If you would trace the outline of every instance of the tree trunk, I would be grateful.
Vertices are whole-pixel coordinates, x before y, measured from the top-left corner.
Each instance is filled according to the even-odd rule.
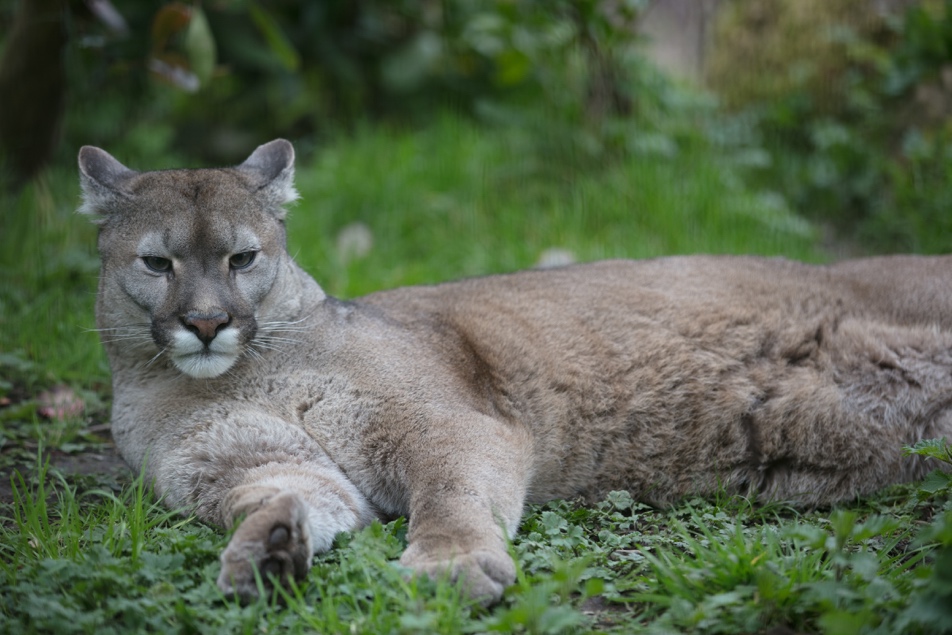
[[[65,0],[20,0],[19,7],[7,39],[4,53],[0,63],[0,185],[6,189],[16,190],[35,175],[50,158],[57,145],[66,92],[66,80],[63,56],[67,41]]]

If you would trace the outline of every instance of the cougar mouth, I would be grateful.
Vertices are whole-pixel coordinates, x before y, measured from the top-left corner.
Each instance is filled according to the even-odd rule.
[[[239,332],[237,328],[232,327],[221,330],[216,337],[206,344],[194,334],[183,329],[175,332],[169,351],[169,356],[176,368],[193,378],[214,378],[224,373],[232,367],[240,355]]]

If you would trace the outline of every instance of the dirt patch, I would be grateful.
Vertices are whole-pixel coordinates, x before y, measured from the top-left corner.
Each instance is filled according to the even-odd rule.
[[[118,454],[112,443],[85,452],[75,453],[66,453],[58,451],[53,451],[50,458],[51,466],[67,475],[109,475],[120,476],[127,479],[134,475],[129,467]]]
[[[70,483],[81,482],[118,490],[124,484],[132,480],[134,474],[118,454],[113,444],[109,442],[92,446],[87,449],[69,453],[58,450],[50,450],[47,454],[51,469],[62,473]],[[11,477],[16,470],[25,475],[32,474],[37,468],[31,463],[0,470],[0,504],[10,504],[14,501]]]
[[[631,618],[632,610],[628,605],[609,602],[600,596],[593,596],[584,600],[580,608],[582,613],[590,617],[594,620],[594,627],[601,629],[608,629],[625,623]]]

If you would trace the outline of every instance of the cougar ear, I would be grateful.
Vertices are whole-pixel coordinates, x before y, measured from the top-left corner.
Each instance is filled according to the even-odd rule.
[[[104,150],[91,146],[84,146],[79,150],[78,161],[83,202],[78,212],[95,217],[94,222],[100,223],[115,210],[119,201],[129,195],[124,188],[129,179],[138,173],[126,167]]]
[[[277,139],[258,147],[237,169],[247,177],[258,192],[264,194],[274,213],[280,220],[287,214],[282,205],[296,200],[299,196],[293,184],[294,168],[294,150],[291,143],[283,139]]]

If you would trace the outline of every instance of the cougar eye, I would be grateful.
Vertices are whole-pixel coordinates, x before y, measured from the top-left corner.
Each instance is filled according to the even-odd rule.
[[[156,256],[145,256],[141,258],[149,270],[158,273],[166,273],[172,270],[172,262],[168,259]]]
[[[248,267],[254,262],[257,251],[247,251],[230,256],[229,263],[232,269],[242,269]]]

